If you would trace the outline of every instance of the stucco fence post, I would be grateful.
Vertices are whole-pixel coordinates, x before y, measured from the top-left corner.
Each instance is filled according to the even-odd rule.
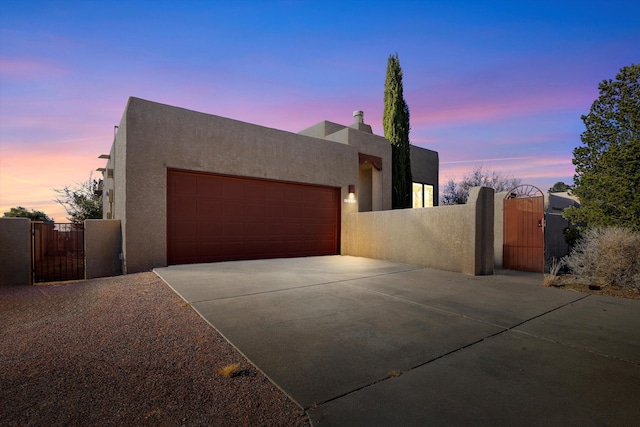
[[[385,260],[474,275],[493,275],[494,249],[494,189],[482,187],[471,188],[467,204],[426,208],[353,213],[347,215],[346,226],[347,242],[345,246],[344,254]]]
[[[3,218],[0,218],[0,286],[7,286],[32,285],[31,252],[31,221],[27,218]]]
[[[103,277],[113,276],[122,274],[122,267],[121,254],[122,250],[121,227],[120,220],[112,220],[90,219],[84,221],[85,259],[85,278],[88,279]]]

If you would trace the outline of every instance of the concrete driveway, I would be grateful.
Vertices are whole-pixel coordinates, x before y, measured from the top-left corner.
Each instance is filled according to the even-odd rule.
[[[637,425],[640,415],[640,301],[602,297],[542,287],[542,274],[516,273],[477,277],[376,260],[345,256],[333,256],[184,265],[155,269],[156,273],[211,324],[308,413],[314,425]]]

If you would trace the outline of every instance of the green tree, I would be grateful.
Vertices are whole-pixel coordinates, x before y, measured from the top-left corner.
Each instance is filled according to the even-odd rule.
[[[54,222],[54,220],[48,216],[48,215],[41,211],[32,210],[30,211],[25,208],[21,206],[10,208],[10,211],[4,213],[4,217],[23,218],[28,218],[32,221]]]
[[[486,170],[483,166],[477,165],[470,172],[466,173],[460,183],[450,178],[445,185],[440,196],[440,205],[447,205],[464,204],[467,202],[470,189],[474,187],[480,186],[492,188],[497,192],[502,192],[510,190],[521,184],[521,180],[513,177],[504,175],[499,172]]]
[[[599,85],[599,96],[592,105],[589,114],[580,116],[586,128],[581,136],[582,146],[575,148],[573,152],[573,163],[576,167],[573,192],[579,199],[582,206],[567,208],[562,215],[575,224],[582,224],[588,227],[627,226],[640,231],[640,65],[632,65],[621,68],[615,80],[604,80]]]
[[[389,56],[385,82],[383,123],[384,135],[391,143],[392,147],[392,205],[393,209],[402,208],[412,207],[412,180],[410,158],[410,143],[409,139],[410,123],[409,109],[403,96],[402,71],[397,53]]]
[[[66,186],[62,189],[53,190],[62,195],[54,200],[64,207],[68,215],[67,219],[73,223],[81,223],[87,219],[102,219],[103,215],[102,198],[102,180],[97,180],[90,174],[89,179],[81,183],[77,183],[77,187],[73,188]]]
[[[571,186],[566,184],[566,183],[559,181],[554,184],[548,191],[548,193],[553,193],[566,192],[570,190]]]

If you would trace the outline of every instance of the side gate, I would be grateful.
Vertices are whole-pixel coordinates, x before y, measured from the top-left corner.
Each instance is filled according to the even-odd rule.
[[[536,272],[544,272],[544,195],[538,188],[528,185],[521,185],[510,191],[503,202],[504,214],[503,268],[507,269]]]
[[[31,226],[32,240],[32,261],[33,283],[73,280],[84,279],[85,270],[84,261],[84,224],[49,223],[45,222],[32,222]]]

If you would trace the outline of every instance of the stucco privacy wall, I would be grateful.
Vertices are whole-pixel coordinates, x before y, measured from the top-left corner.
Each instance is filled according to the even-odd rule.
[[[348,185],[358,183],[358,149],[352,146],[264,127],[135,98],[130,98],[118,130],[109,162],[114,168],[113,184],[115,191],[114,218],[122,220],[123,236],[123,251],[126,261],[126,272],[139,272],[167,264],[167,169],[171,168],[330,186],[341,188],[341,200],[348,198]],[[341,209],[343,226],[341,241],[345,242],[345,216],[357,210],[357,204],[342,203]]]
[[[430,208],[354,213],[350,214],[347,219],[349,234],[345,254],[386,260],[475,275],[493,274],[493,213],[494,191],[489,188],[472,188],[466,205],[441,206]]]
[[[120,259],[121,247],[121,222],[118,220],[108,220],[90,219],[84,221],[85,255],[85,278],[90,279],[100,277],[106,277],[122,274],[122,264]]]
[[[503,249],[504,237],[504,200],[509,192],[501,192],[495,194],[494,201],[494,267],[499,269],[503,268],[503,255],[504,247]]]
[[[31,265],[31,240],[30,225],[31,221],[27,218],[3,218],[0,218],[0,286],[29,285],[32,283]]]

